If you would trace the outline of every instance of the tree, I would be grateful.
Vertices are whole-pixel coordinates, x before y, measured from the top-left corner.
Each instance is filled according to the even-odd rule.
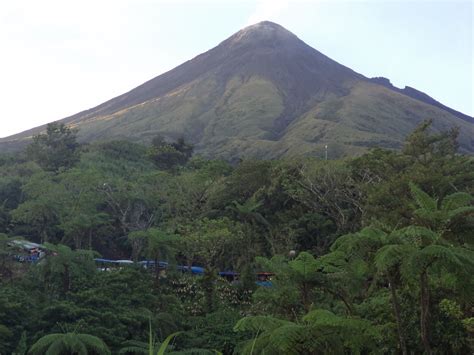
[[[13,336],[13,333],[5,326],[1,324],[0,325],[0,351],[7,353],[6,352],[8,340]]]
[[[63,295],[69,292],[73,287],[73,282],[75,278],[89,274],[95,269],[93,261],[94,252],[85,250],[72,250],[67,246],[60,244],[56,245],[45,243],[45,246],[51,255],[46,258],[45,263],[41,265],[43,274],[45,278],[46,284],[53,285],[60,285],[58,288]]]
[[[76,131],[68,127],[63,123],[51,123],[47,125],[46,133],[37,135],[33,137],[33,143],[30,144],[27,149],[27,154],[45,170],[57,172],[61,168],[67,169],[73,166],[79,159],[79,145],[76,140]]]
[[[453,156],[457,151],[458,147],[457,138],[459,134],[459,128],[456,127],[444,132],[437,134],[431,134],[429,133],[433,120],[429,119],[422,122],[406,139],[403,149],[403,153],[412,157],[421,163],[425,164],[437,157],[444,157]]]
[[[359,182],[359,188],[366,197],[364,203],[363,224],[368,225],[376,222],[385,224],[393,228],[410,225],[413,211],[416,206],[413,204],[409,183],[414,183],[428,193],[441,199],[454,192],[465,192],[474,193],[474,159],[456,153],[457,145],[456,138],[458,132],[454,129],[446,132],[434,133],[430,131],[430,121],[425,121],[407,138],[402,152],[392,152],[376,149],[356,159],[349,163],[354,177]]]
[[[307,207],[308,209],[328,218],[333,222],[336,228],[336,235],[340,235],[357,229],[360,224],[361,217],[364,212],[363,199],[362,192],[353,176],[349,166],[342,161],[327,161],[307,160],[297,164],[297,169],[298,173],[297,178],[290,177],[285,183],[285,187],[288,194],[291,198]]]
[[[270,249],[271,255],[275,255],[275,248],[273,240],[272,229],[270,223],[264,218],[262,214],[257,211],[262,205],[262,202],[256,200],[255,195],[250,198],[242,204],[237,201],[233,201],[231,206],[226,207],[237,214],[238,218],[245,222],[249,223],[255,227],[258,225],[262,225],[268,230],[269,236],[267,236],[266,231],[262,233]]]
[[[56,333],[47,335],[41,338],[34,344],[33,344],[28,353],[32,355],[44,355],[42,354],[57,355],[67,354],[76,355],[86,355],[91,352],[98,355],[107,355],[111,353],[106,344],[99,338],[92,335],[73,332],[67,333]]]
[[[27,233],[21,233],[30,236],[41,243],[51,241],[56,232],[56,227],[59,223],[61,204],[66,197],[62,187],[53,178],[52,173],[44,172],[40,172],[30,177],[29,181],[22,188],[26,198],[11,214],[13,221],[19,224],[24,224],[27,228]]]
[[[455,193],[446,197],[441,201],[436,200],[417,187],[412,184],[411,188],[412,194],[419,208],[414,211],[418,224],[424,224],[424,226],[414,225],[391,232],[390,239],[386,245],[379,249],[375,257],[375,262],[378,269],[393,273],[395,266],[406,279],[417,280],[420,291],[420,332],[423,345],[427,354],[432,354],[430,316],[431,298],[430,273],[447,272],[461,279],[466,286],[474,269],[474,252],[463,244],[455,244],[447,239],[450,231],[449,225],[455,218],[474,213],[474,207],[469,205],[472,200],[472,195]],[[462,222],[457,218],[457,223]]]
[[[340,354],[349,351],[353,353],[360,353],[364,350],[368,351],[376,349],[376,340],[380,336],[376,327],[366,320],[358,318],[341,317],[327,310],[315,309],[305,315],[299,323],[292,322],[268,316],[256,316],[243,318],[233,327],[237,331],[253,332],[254,338],[244,343],[241,349],[241,354]]]
[[[196,261],[202,263],[207,267],[221,270],[225,270],[234,267],[239,267],[255,257],[255,250],[247,250],[247,254],[241,252],[251,243],[250,238],[243,232],[242,225],[233,221],[228,218],[221,218],[215,219],[203,218],[191,224],[180,226],[179,233],[182,236],[180,246],[180,251],[187,259],[189,265]]]
[[[342,261],[343,269],[355,269],[346,262],[355,259],[356,261],[365,261],[368,268],[375,263],[376,271],[372,270],[372,277],[377,276],[378,280],[387,279],[391,295],[391,300],[396,322],[400,348],[404,355],[408,354],[405,330],[401,314],[401,308],[397,292],[397,288],[401,283],[396,261],[389,265],[380,265],[373,260],[377,251],[388,243],[388,234],[381,229],[373,228],[363,228],[360,232],[343,236],[337,239],[331,249],[333,252],[322,257],[322,259],[330,259],[331,255],[336,256],[336,260]]]
[[[13,249],[8,243],[18,238],[12,238],[3,233],[0,233],[0,281],[4,279],[11,279],[13,275],[12,265],[13,263],[12,255]]]
[[[171,143],[166,142],[164,138],[160,136],[156,136],[153,140],[148,154],[151,159],[159,169],[169,170],[177,166],[185,165],[192,155],[193,150],[193,146],[185,142],[183,137],[179,138],[177,142]]]

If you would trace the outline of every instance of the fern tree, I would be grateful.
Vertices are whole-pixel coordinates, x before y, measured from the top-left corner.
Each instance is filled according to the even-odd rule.
[[[375,264],[378,269],[392,275],[396,269],[407,282],[417,281],[420,291],[420,332],[425,352],[431,355],[432,349],[430,338],[431,329],[430,318],[431,291],[430,286],[430,275],[434,273],[440,274],[447,272],[468,284],[474,268],[474,252],[464,244],[454,244],[450,234],[450,226],[455,219],[458,224],[462,222],[461,218],[473,213],[474,209],[470,204],[472,198],[469,194],[456,193],[448,196],[441,201],[436,200],[415,186],[411,185],[412,194],[418,207],[415,211],[415,221],[418,225],[409,226],[392,232],[386,245],[379,249],[375,257]]]
[[[396,321],[399,345],[400,349],[404,355],[408,354],[406,340],[405,329],[401,314],[401,308],[397,290],[400,285],[397,269],[398,264],[395,258],[391,264],[382,267],[374,262],[377,251],[389,242],[389,234],[379,228],[367,227],[357,233],[346,235],[338,238],[331,248],[332,252],[320,258],[320,262],[326,263],[324,269],[337,275],[348,270],[352,271],[351,277],[346,277],[345,280],[353,280],[358,277],[362,280],[369,278],[378,281],[386,280],[390,291],[393,313]],[[354,273],[357,268],[359,266],[359,273]],[[376,282],[371,282],[370,289]],[[363,283],[359,283],[359,290]]]
[[[254,227],[254,228],[259,225],[264,226],[268,230],[269,236],[263,233],[264,238],[270,248],[272,256],[276,254],[274,245],[271,225],[269,222],[258,210],[263,205],[263,201],[258,201],[254,195],[247,200],[242,205],[237,200],[232,201],[232,205],[226,207],[226,209],[230,210],[236,213],[237,217],[242,221],[248,223]]]
[[[86,355],[91,354],[106,355],[111,353],[106,344],[99,338],[92,335],[73,332],[68,333],[59,333],[47,335],[41,338],[34,344],[33,344],[28,353],[32,355],[41,355],[45,354],[52,355]]]
[[[62,293],[65,294],[73,289],[73,280],[80,275],[86,275],[96,270],[93,261],[95,253],[89,250],[73,250],[66,245],[45,243],[45,246],[51,255],[47,257],[41,265],[44,277],[53,279],[58,278],[60,279]]]
[[[147,231],[147,244],[145,252],[147,257],[154,260],[155,264],[155,287],[159,287],[160,278],[160,274],[159,261],[164,259],[165,260],[171,261],[174,257],[176,250],[176,245],[178,241],[177,236],[172,234],[168,234],[165,232],[155,228],[152,228]]]
[[[342,317],[326,310],[317,309],[308,313],[297,323],[266,316],[245,317],[238,322],[234,328],[235,331],[243,331],[253,333],[254,337],[242,344],[240,350],[242,354],[329,354],[341,354],[349,351],[356,354],[366,351],[374,350],[379,334],[378,329],[365,319]]]

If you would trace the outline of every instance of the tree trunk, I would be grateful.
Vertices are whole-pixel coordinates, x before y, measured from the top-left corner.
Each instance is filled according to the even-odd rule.
[[[88,241],[88,246],[89,250],[92,250],[92,229],[89,230]]]
[[[155,255],[154,262],[155,263],[154,268],[155,275],[154,286],[156,290],[158,290],[160,286],[160,276],[161,271],[159,265],[160,255]]]
[[[70,289],[70,274],[69,265],[65,264],[64,265],[63,284],[63,289],[65,295]]]
[[[429,310],[430,302],[430,298],[428,280],[427,272],[425,269],[420,276],[420,303],[421,307],[420,322],[420,330],[422,341],[426,354],[431,355],[432,352],[429,339],[430,335],[429,327],[430,315],[430,308]]]
[[[309,299],[309,288],[306,282],[303,282],[302,285],[301,290],[302,302],[307,313],[308,311],[309,313],[311,306]]]
[[[46,232],[46,230],[47,229],[43,228],[40,234],[40,244],[42,244],[46,242],[48,242],[48,236]]]
[[[82,243],[81,244],[82,240],[82,239],[80,235],[81,234],[76,234],[73,238],[74,242],[74,246],[76,250],[77,250],[81,249]]]
[[[403,355],[407,355],[408,354],[407,350],[406,343],[403,326],[401,318],[400,306],[399,303],[398,298],[394,284],[390,277],[389,278],[389,287],[391,292],[393,309],[394,311],[397,323],[397,327],[399,339],[399,344]]]

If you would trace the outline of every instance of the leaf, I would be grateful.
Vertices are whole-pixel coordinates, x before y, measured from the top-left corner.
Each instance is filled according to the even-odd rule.
[[[245,317],[239,320],[234,327],[234,331],[240,332],[243,331],[251,331],[256,332],[267,331],[272,330],[285,324],[291,323],[291,322],[283,320],[269,316],[254,316],[250,317]]]
[[[383,273],[388,271],[392,268],[402,263],[403,260],[412,253],[416,252],[416,248],[411,245],[405,244],[391,244],[383,247],[378,250],[375,256],[374,262],[377,269]]]
[[[164,355],[167,348],[172,339],[176,336],[182,333],[181,330],[180,332],[176,332],[169,335],[163,342],[158,350],[157,355]]]
[[[412,195],[418,205],[421,209],[423,209],[431,211],[436,211],[437,209],[437,200],[433,198],[414,184],[410,182],[409,185]]]
[[[441,205],[441,209],[445,211],[451,211],[459,208],[468,206],[471,202],[473,200],[473,196],[470,194],[462,192],[456,192],[445,197],[443,200]]]
[[[318,265],[315,258],[310,253],[306,252],[301,252],[295,260],[289,262],[290,268],[298,274],[304,279],[307,280],[314,277],[318,267]]]

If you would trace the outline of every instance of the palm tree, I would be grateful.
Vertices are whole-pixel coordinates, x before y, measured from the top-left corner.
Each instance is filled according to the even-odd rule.
[[[92,335],[73,332],[67,333],[56,333],[47,335],[41,338],[34,344],[33,344],[28,353],[32,355],[41,355],[45,354],[52,355],[86,355],[90,353],[101,355],[112,354],[106,344],[99,338]]]

